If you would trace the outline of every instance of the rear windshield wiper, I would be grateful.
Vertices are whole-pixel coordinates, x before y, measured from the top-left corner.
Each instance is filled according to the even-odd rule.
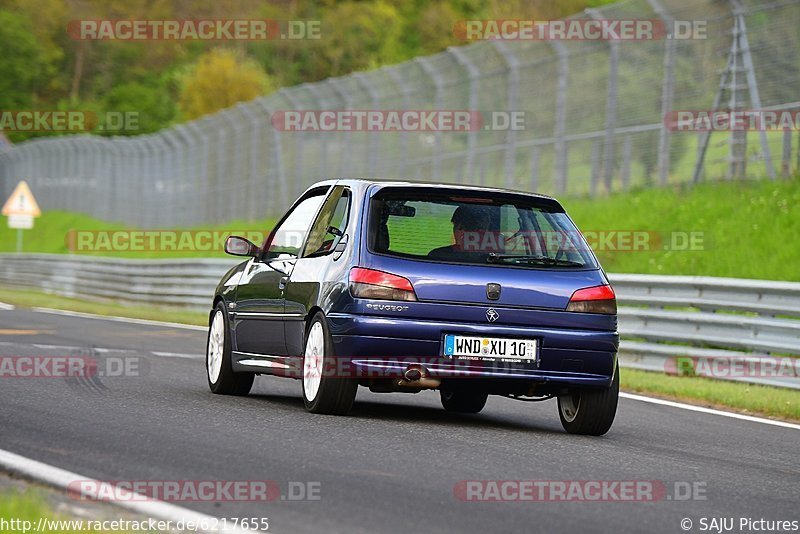
[[[487,258],[487,263],[498,263],[502,262],[509,263],[518,263],[551,265],[583,267],[582,263],[566,260],[562,260],[540,255],[499,255],[494,253],[490,253]]]

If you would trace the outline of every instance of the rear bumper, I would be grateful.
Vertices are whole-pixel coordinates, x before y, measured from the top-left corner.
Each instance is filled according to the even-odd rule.
[[[432,377],[442,378],[505,379],[521,379],[543,383],[561,384],[567,386],[606,387],[610,385],[616,364],[618,337],[617,332],[528,326],[501,326],[366,315],[333,313],[327,316],[337,359],[348,360],[359,374],[390,376],[400,376],[412,364],[422,365]],[[442,356],[442,340],[445,333],[459,333],[468,335],[535,338],[540,341],[538,364],[489,364],[456,360]]]

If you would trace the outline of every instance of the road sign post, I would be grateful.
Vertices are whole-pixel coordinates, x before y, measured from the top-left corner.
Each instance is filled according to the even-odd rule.
[[[1,210],[3,215],[8,217],[8,228],[17,229],[17,241],[16,252],[21,254],[23,246],[23,230],[28,229],[32,229],[34,225],[34,218],[41,216],[41,211],[29,187],[25,181],[21,181],[17,186]]]

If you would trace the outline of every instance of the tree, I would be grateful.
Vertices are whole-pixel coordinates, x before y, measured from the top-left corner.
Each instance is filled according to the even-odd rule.
[[[175,106],[168,91],[163,87],[146,85],[140,83],[132,82],[115,87],[105,95],[103,109],[107,112],[125,113],[137,112],[136,130],[111,131],[107,129],[104,133],[111,135],[135,135],[154,132],[167,126],[174,117],[176,112]]]
[[[45,84],[52,69],[52,65],[32,30],[32,22],[23,15],[0,9],[0,44],[3,50],[0,66],[0,109],[11,110],[30,109],[35,104],[37,91]],[[31,136],[30,133],[7,132],[12,141],[19,141]]]
[[[334,4],[323,12],[321,31],[322,39],[308,42],[308,48],[314,52],[308,56],[308,71],[315,80],[323,79],[330,76],[340,76],[356,71],[371,69],[384,64],[392,64],[403,60],[400,43],[402,35],[402,20],[396,8],[391,4],[380,0],[373,2],[362,2],[346,1]]]
[[[225,49],[214,49],[201,56],[194,67],[184,78],[179,99],[179,105],[183,119],[190,120],[231,106],[239,102],[251,100],[266,93],[273,88],[268,76],[262,68],[252,60],[240,57],[232,51]]]

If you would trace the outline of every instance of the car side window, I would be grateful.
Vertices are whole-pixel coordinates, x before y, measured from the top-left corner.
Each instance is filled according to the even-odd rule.
[[[309,195],[296,205],[279,226],[273,230],[264,256],[266,258],[276,258],[282,255],[299,256],[301,250],[312,221],[324,199],[327,189],[322,189]]]
[[[350,191],[342,186],[337,186],[325,202],[320,210],[317,218],[312,227],[302,257],[317,256],[329,253],[334,249],[343,235],[346,228],[350,202]]]

